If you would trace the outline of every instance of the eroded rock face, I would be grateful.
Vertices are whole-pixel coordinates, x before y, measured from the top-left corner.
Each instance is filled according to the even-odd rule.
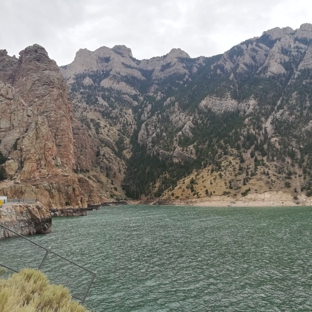
[[[140,61],[133,58],[131,50],[125,46],[115,46],[111,49],[107,47],[102,47],[93,52],[86,49],[80,49],[76,54],[74,61],[70,64],[61,68],[61,71],[64,77],[71,83],[75,82],[76,76],[84,73],[100,71],[109,72],[112,79],[103,80],[101,84],[104,86],[113,86],[114,82],[118,85],[118,76],[125,77],[132,77],[141,81],[145,81],[147,79],[146,72],[150,71],[154,79],[162,79],[174,74],[189,74],[189,72],[185,65],[178,60],[182,58],[186,59],[190,58],[188,54],[180,49],[172,49],[167,55],[160,57],[155,57],[149,60],[144,60]],[[126,87],[125,85],[121,85],[119,88]],[[90,82],[90,78],[87,81],[88,85]]]
[[[10,229],[24,236],[28,235],[37,234],[48,234],[51,230],[52,221],[49,209],[47,208],[39,202],[31,204],[18,203],[12,204],[5,204],[0,207],[0,223]],[[5,229],[0,226],[0,239],[16,236],[17,235]]]
[[[133,57],[130,49],[124,46],[102,47],[93,52],[84,49],[78,51],[75,60],[70,64],[60,69],[70,88],[74,107],[73,111],[67,91],[54,62],[49,59],[44,49],[35,45],[24,50],[19,59],[9,57],[5,51],[0,52],[0,75],[2,82],[0,89],[0,109],[3,117],[0,121],[0,150],[8,159],[3,166],[8,180],[2,187],[2,192],[10,196],[30,196],[37,197],[50,207],[82,207],[87,204],[95,204],[106,198],[124,195],[120,185],[135,185],[132,194],[137,195],[144,186],[150,186],[142,193],[148,196],[151,191],[159,195],[173,180],[183,176],[182,167],[190,171],[196,162],[197,168],[212,165],[220,170],[225,156],[240,158],[240,163],[245,163],[246,176],[241,175],[237,182],[231,184],[231,190],[249,181],[249,170],[258,166],[254,159],[268,160],[262,174],[268,176],[271,162],[281,155],[298,159],[309,169],[312,162],[301,152],[310,150],[310,112],[310,82],[312,25],[304,24],[299,29],[277,28],[264,32],[262,36],[244,41],[223,54],[209,58],[202,57],[193,59],[179,49],[174,49],[165,55],[147,60],[138,60]],[[298,181],[290,186],[297,191],[307,182]],[[168,170],[161,166],[158,161],[169,163]],[[270,179],[270,187],[278,189],[284,185],[275,186]],[[157,177],[153,177],[155,167],[159,168]],[[286,129],[295,129],[285,137]],[[281,156],[280,160],[287,167],[287,163]],[[284,137],[288,142],[281,147]],[[170,170],[174,164],[178,170]],[[277,167],[272,172],[281,172]]]
[[[271,174],[267,169],[277,157],[287,167],[284,157],[291,155],[311,169],[311,162],[301,152],[310,150],[310,143],[302,143],[309,141],[311,101],[310,96],[312,57],[311,43],[312,37],[312,25],[304,24],[299,29],[277,28],[266,31],[259,37],[248,39],[222,54],[209,58],[203,57],[192,59],[183,51],[175,48],[167,54],[146,60],[136,60],[129,49],[121,45],[113,48],[102,47],[93,52],[86,50],[78,51],[75,60],[69,65],[62,67],[61,71],[67,81],[74,99],[76,117],[84,122],[101,142],[98,152],[101,166],[115,185],[124,177],[124,186],[130,188],[129,196],[136,196],[140,193],[148,196],[153,192],[158,195],[166,188],[170,189],[168,179],[171,184],[170,196],[183,196],[172,191],[176,180],[182,176],[180,167],[189,170],[210,165],[220,169],[226,157],[240,158],[240,163],[245,163],[246,176],[240,175],[239,182],[228,181],[224,193],[236,191],[249,182],[249,162],[251,158],[252,168],[257,167],[254,158],[268,161],[264,170],[267,177]],[[273,179],[267,181],[271,188],[279,189],[287,185],[297,192],[303,183],[299,174],[297,183],[274,184]],[[210,178],[205,195],[221,188],[210,190],[214,181]],[[160,167],[159,162],[169,164],[166,169]],[[81,161],[82,168],[88,166],[87,161]],[[203,196],[194,191],[192,196]],[[291,126],[292,131],[284,136]],[[215,168],[210,168],[211,177]],[[273,169],[278,175],[281,170]],[[178,190],[185,188],[183,184]]]
[[[44,151],[42,159],[38,160],[38,165],[42,168],[46,168],[49,173],[52,170],[57,166],[69,171],[73,168],[74,162],[74,150],[72,130],[72,105],[70,101],[67,87],[59,72],[58,65],[48,57],[46,50],[37,45],[25,49],[20,54],[19,65],[17,69],[14,85],[14,87],[22,98],[38,117],[29,136],[30,142],[26,142],[21,147],[25,154],[29,154],[29,148],[35,146],[42,151]]]
[[[49,59],[45,50],[37,44],[21,52],[21,56],[18,62],[12,63],[11,74],[14,75],[14,83],[10,84],[5,78],[0,84],[0,106],[1,112],[0,133],[2,141],[10,141],[12,145],[19,141],[14,150],[18,149],[22,156],[23,168],[28,165],[28,159],[34,161],[32,156],[28,157],[28,153],[41,154],[39,158],[36,159],[37,165],[42,170],[52,171],[57,166],[63,169],[71,170],[74,164],[73,141],[71,126],[71,104],[67,90],[67,87],[62,78],[55,62]],[[7,155],[12,147],[8,145],[4,146],[2,142],[1,148]]]
[[[94,204],[106,200],[98,195],[99,186],[85,178],[82,191],[79,181],[81,175],[80,170],[90,171],[96,162],[97,141],[90,139],[86,128],[74,118],[68,88],[55,62],[49,58],[45,49],[38,45],[33,45],[20,52],[20,59],[9,57],[3,50],[0,55],[0,151],[7,159],[3,166],[7,180],[0,183],[0,192],[11,198],[37,198],[49,208],[62,208],[66,206],[79,208],[86,207],[88,203]],[[96,196],[90,198],[84,191],[95,187]]]

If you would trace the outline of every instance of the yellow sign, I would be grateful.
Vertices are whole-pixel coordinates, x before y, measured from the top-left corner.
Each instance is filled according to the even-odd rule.
[[[2,202],[3,203],[1,199],[0,201],[0,206],[2,206]]]

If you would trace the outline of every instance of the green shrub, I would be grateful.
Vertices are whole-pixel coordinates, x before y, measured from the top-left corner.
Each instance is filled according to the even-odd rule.
[[[306,196],[309,197],[311,197],[312,195],[312,190],[307,190],[306,192]]]
[[[0,153],[0,165],[5,163],[7,159],[2,153],[1,151]]]
[[[1,166],[0,167],[0,181],[2,181],[6,179],[5,172],[4,168]]]
[[[18,144],[18,140],[20,139],[16,139],[13,145],[13,150],[17,150]]]
[[[248,189],[247,189],[243,192],[240,194],[243,196],[247,196],[248,194],[251,190],[249,187]]]
[[[290,188],[291,186],[290,182],[286,181],[288,182],[285,182],[285,186],[286,188]]]

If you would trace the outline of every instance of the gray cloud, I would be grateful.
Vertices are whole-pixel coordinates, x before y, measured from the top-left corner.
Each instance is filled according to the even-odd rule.
[[[0,37],[0,49],[7,49],[10,55],[16,54],[27,46],[37,43],[45,47],[51,58],[55,59],[59,65],[70,63],[74,58],[76,52],[81,48],[86,48],[94,50],[102,46],[112,47],[117,44],[124,44],[131,48],[135,57],[139,59],[148,58],[169,53],[170,49],[179,47],[194,57],[202,55],[209,56],[221,53],[242,41],[251,37],[260,36],[263,31],[277,26],[282,27],[289,26],[297,29],[302,23],[312,21],[312,5],[303,0],[294,1],[290,0],[217,0],[160,0],[156,1],[144,0],[55,0],[51,1],[33,0],[3,0],[0,6],[0,24],[2,31]]]

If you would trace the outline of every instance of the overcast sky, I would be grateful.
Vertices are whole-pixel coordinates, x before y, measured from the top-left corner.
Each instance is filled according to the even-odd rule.
[[[0,26],[2,30],[0,36],[0,49],[6,49],[9,55],[16,55],[26,47],[35,43],[42,45],[48,52],[50,57],[60,65],[68,64],[72,62],[77,51],[81,48],[86,48],[93,51],[102,46],[112,47],[118,44],[123,44],[132,49],[133,56],[138,59],[144,59],[167,54],[173,48],[180,48],[186,52],[192,57],[216,55],[247,39],[261,35],[263,31],[276,27],[284,27],[289,26],[295,29],[304,23],[312,23],[312,2],[305,0],[0,0]]]

